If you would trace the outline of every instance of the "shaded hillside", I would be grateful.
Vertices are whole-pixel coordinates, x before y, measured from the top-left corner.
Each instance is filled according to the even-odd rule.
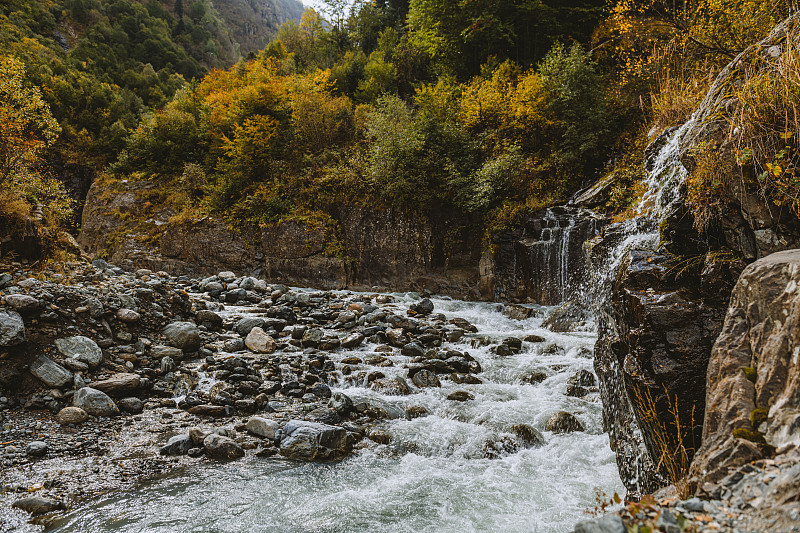
[[[225,22],[230,31],[234,41],[238,44],[240,54],[244,56],[248,53],[257,51],[265,47],[276,33],[281,24],[290,20],[299,20],[304,9],[303,4],[297,0],[213,0],[213,6]]]

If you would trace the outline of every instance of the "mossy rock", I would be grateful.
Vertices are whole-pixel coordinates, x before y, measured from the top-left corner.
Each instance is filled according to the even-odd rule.
[[[747,440],[760,445],[766,445],[766,441],[764,437],[760,432],[745,428],[738,428],[733,431],[733,435],[735,438],[739,438]]]
[[[761,423],[765,421],[768,417],[768,410],[764,408],[756,408],[751,412],[750,417],[750,421],[752,428],[757,430]]]
[[[755,384],[758,378],[757,371],[755,368],[751,367],[742,367],[742,371],[747,379],[753,383]]]

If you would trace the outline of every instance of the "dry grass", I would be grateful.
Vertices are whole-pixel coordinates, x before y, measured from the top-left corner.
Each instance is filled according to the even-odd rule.
[[[680,498],[684,499],[692,496],[695,486],[689,481],[688,473],[694,449],[687,449],[683,441],[683,436],[691,433],[694,422],[694,408],[687,428],[681,420],[676,398],[671,400],[667,392],[668,410],[670,420],[664,421],[660,419],[658,407],[649,390],[642,391],[637,386],[636,391],[636,400],[641,421],[647,426],[648,433],[659,453],[656,466],[674,486]]]

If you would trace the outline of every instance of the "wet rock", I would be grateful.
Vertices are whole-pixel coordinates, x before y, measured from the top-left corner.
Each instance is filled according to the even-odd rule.
[[[73,399],[73,405],[82,409],[90,415],[101,417],[112,417],[120,414],[118,407],[110,397],[101,391],[90,387],[84,387],[75,392]]]
[[[31,296],[23,294],[9,294],[4,297],[7,305],[16,311],[23,314],[27,314],[35,312],[39,307],[40,303],[37,299]]]
[[[283,429],[279,452],[282,456],[292,459],[311,461],[320,460],[332,460],[341,459],[353,449],[345,428],[318,423],[295,420],[290,420]]]
[[[411,390],[404,378],[396,377],[394,378],[384,378],[376,379],[370,383],[370,388],[383,394],[392,395],[407,395],[411,394]]]
[[[13,507],[29,513],[35,515],[48,513],[62,508],[61,503],[54,499],[48,498],[41,496],[30,496],[17,500],[11,505]]]
[[[204,438],[203,444],[206,454],[213,459],[224,460],[231,460],[244,457],[245,453],[243,448],[235,441],[231,438],[213,433]]]
[[[531,334],[531,335],[524,336],[523,341],[533,343],[541,343],[546,341],[547,340],[543,337],[539,335]]]
[[[263,329],[265,326],[265,319],[258,317],[246,317],[239,320],[236,324],[234,329],[240,336],[245,337],[249,334],[252,329],[256,327]]]
[[[174,347],[179,348],[184,352],[190,352],[195,351],[201,346],[202,342],[199,329],[195,325],[190,322],[173,322],[165,327],[164,331],[168,344]]]
[[[542,324],[543,327],[555,332],[567,332],[574,331],[584,326],[591,318],[586,305],[581,305],[575,302],[565,302],[553,311]]]
[[[57,422],[62,425],[73,424],[75,425],[80,424],[88,420],[89,416],[84,410],[78,407],[71,406],[61,409],[57,415]]]
[[[55,346],[65,357],[72,358],[85,363],[92,367],[98,366],[103,361],[103,356],[101,348],[90,338],[83,336],[74,336],[57,340],[55,342]]]
[[[582,369],[568,379],[567,382],[569,385],[573,385],[585,387],[591,387],[596,385],[596,381],[594,376],[589,370]]]
[[[215,418],[227,416],[232,413],[232,409],[228,406],[204,404],[200,404],[192,407],[187,410],[190,414],[215,417]]]
[[[406,411],[406,417],[410,420],[430,415],[428,411],[425,407],[421,406],[410,406]]]
[[[275,352],[277,348],[277,344],[273,338],[264,332],[263,328],[255,326],[251,329],[245,340],[245,345],[251,350],[257,353],[261,353],[270,354]]]
[[[428,370],[423,369],[413,375],[412,381],[416,386],[420,388],[435,387],[441,387],[441,383],[436,375]]]
[[[459,317],[456,317],[449,320],[449,323],[459,328],[472,333],[477,333],[478,331],[477,327],[468,322],[467,320]]]
[[[189,435],[177,435],[170,438],[166,444],[159,449],[160,455],[169,456],[176,456],[187,455],[189,451],[193,446],[193,442]]]
[[[197,312],[197,321],[202,324],[203,324],[212,329],[218,329],[223,325],[223,321],[222,317],[213,311],[204,309]]]
[[[348,396],[340,392],[336,392],[338,393],[334,393],[328,403],[329,407],[333,409],[340,415],[345,415],[352,411],[354,405],[352,401]]]
[[[151,348],[151,354],[154,358],[159,359],[163,358],[168,357],[172,359],[181,359],[183,355],[183,351],[179,348],[168,346],[160,345],[156,345]]]
[[[248,432],[259,437],[274,440],[278,429],[278,425],[275,421],[259,417],[251,417],[246,424],[246,428]]]
[[[535,315],[535,311],[531,308],[519,305],[509,304],[504,307],[503,314],[509,318],[515,320],[525,320]]]
[[[565,391],[566,395],[571,397],[582,398],[591,392],[587,388],[577,385],[568,384]]]
[[[118,407],[123,411],[132,414],[137,414],[142,412],[144,408],[144,403],[141,399],[134,397],[127,397],[120,399],[117,403]]]
[[[562,433],[568,433],[578,431],[584,431],[584,428],[581,422],[573,415],[565,411],[559,411],[549,417],[545,425],[545,430],[550,431],[557,434]]]
[[[141,319],[141,315],[137,312],[133,310],[124,308],[118,310],[116,314],[117,319],[123,322],[128,323],[136,323]]]
[[[540,383],[547,379],[547,374],[543,371],[532,371],[525,374],[520,377],[520,382],[530,384],[535,384]]]
[[[137,390],[140,385],[140,379],[139,375],[132,373],[118,373],[105,380],[92,382],[92,388],[99,390],[111,396],[125,396]]]
[[[309,348],[317,348],[324,337],[324,331],[320,329],[309,329],[303,334],[301,342],[303,347]]]
[[[342,347],[350,349],[357,347],[363,343],[365,339],[364,335],[360,333],[353,333],[346,336],[341,342]]]
[[[466,391],[461,390],[457,390],[449,394],[447,397],[447,400],[464,402],[465,401],[474,400],[474,395]]]
[[[546,442],[542,434],[533,427],[526,424],[517,424],[510,428],[511,432],[517,437],[522,444],[529,447],[532,446],[543,446]]]
[[[403,346],[401,350],[401,354],[408,357],[424,357],[425,351],[419,344],[415,343],[408,343]]]
[[[316,383],[312,388],[312,392],[316,397],[321,398],[331,398],[332,392],[329,386],[323,383]]]
[[[423,316],[428,315],[432,313],[434,309],[434,305],[429,298],[424,298],[419,302],[410,306],[410,310],[414,312],[415,314]]]
[[[60,365],[43,355],[39,355],[30,366],[30,372],[39,379],[49,386],[61,388],[72,382],[73,377],[72,373]]]
[[[597,519],[587,520],[577,523],[574,529],[574,533],[627,533],[628,530],[619,516],[613,514],[609,514]]]
[[[451,373],[449,379],[453,382],[459,384],[481,384],[483,383],[481,379],[477,377],[470,374],[462,373]]]
[[[0,309],[0,347],[7,347],[16,346],[26,341],[26,335],[24,323],[21,316],[14,310]]]
[[[28,444],[25,449],[25,452],[27,456],[38,458],[44,457],[48,451],[48,446],[45,442],[39,441],[33,441]]]

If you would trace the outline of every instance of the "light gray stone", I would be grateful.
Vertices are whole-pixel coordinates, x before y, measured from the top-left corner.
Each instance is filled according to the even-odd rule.
[[[103,356],[102,351],[98,345],[90,338],[83,336],[74,336],[69,338],[57,339],[55,343],[56,348],[66,357],[72,358],[85,363],[92,367],[98,366],[102,362]]]
[[[83,387],[74,393],[73,401],[73,405],[82,409],[90,415],[108,417],[115,416],[120,414],[118,407],[108,395],[101,391],[90,387]]]
[[[51,387],[55,387],[59,388],[63,387],[71,382],[73,377],[72,373],[60,365],[43,355],[39,355],[30,366],[30,373]]]
[[[17,312],[12,310],[0,309],[0,347],[7,347],[16,346],[26,341],[26,335],[24,323],[21,317]]]

